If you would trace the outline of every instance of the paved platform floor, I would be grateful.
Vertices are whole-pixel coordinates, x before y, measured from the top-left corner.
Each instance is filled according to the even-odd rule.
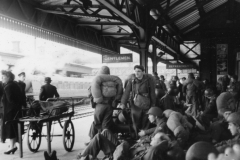
[[[54,137],[51,144],[52,146],[52,150],[56,150],[57,152],[57,156],[59,160],[71,160],[75,158],[78,152],[84,149],[84,142],[90,141],[89,140],[88,133],[90,126],[93,121],[93,116],[89,116],[87,117],[81,118],[73,120],[74,125],[75,129],[75,142],[74,147],[72,152],[68,152],[64,149],[62,141],[62,137]],[[26,137],[24,137],[23,142],[23,158],[19,158],[19,153],[18,149],[13,155],[6,155],[2,153],[7,150],[8,145],[8,141],[5,142],[7,143],[0,143],[0,160],[18,160],[22,159],[27,160],[44,160],[44,151],[47,151],[47,141],[45,137],[42,137],[42,142],[38,152],[34,153],[30,152],[27,146],[26,139]],[[55,124],[54,127],[54,134],[61,134],[62,130],[59,124]],[[46,134],[46,130],[44,128],[42,133]]]

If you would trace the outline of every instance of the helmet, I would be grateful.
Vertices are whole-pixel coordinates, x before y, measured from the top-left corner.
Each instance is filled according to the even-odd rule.
[[[161,117],[163,113],[161,109],[157,107],[151,107],[148,111],[147,115],[148,114],[150,114],[156,116]]]
[[[235,112],[231,114],[230,114],[228,118],[227,117],[227,121],[230,123],[233,123],[239,125],[240,127],[240,113]]]
[[[207,160],[208,158],[208,154],[212,153],[217,154],[218,154],[218,152],[216,148],[211,144],[206,142],[196,142],[198,143],[194,143],[188,150],[186,154],[186,160]]]
[[[118,120],[123,123],[127,121],[128,119],[128,115],[126,111],[124,110],[122,110],[118,115]]]
[[[206,89],[204,92],[204,95],[207,97],[212,97],[214,95],[214,91],[213,90],[209,88],[210,89]]]

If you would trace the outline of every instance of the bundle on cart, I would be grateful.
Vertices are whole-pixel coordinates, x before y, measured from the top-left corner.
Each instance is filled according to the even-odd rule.
[[[64,101],[55,101],[57,102],[51,101],[52,102],[48,101],[39,101],[41,107],[44,112],[49,114],[52,115],[59,115],[65,112],[67,112],[70,105],[68,102]]]

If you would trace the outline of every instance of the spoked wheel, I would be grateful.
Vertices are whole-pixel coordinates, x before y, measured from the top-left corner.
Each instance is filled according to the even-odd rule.
[[[63,128],[63,144],[66,151],[70,152],[72,149],[74,145],[75,137],[75,133],[73,124],[71,120],[67,120],[67,122],[66,120]]]
[[[42,126],[37,124],[38,123],[30,123],[27,133],[27,143],[28,147],[31,152],[37,152],[40,146],[41,142],[41,134]]]

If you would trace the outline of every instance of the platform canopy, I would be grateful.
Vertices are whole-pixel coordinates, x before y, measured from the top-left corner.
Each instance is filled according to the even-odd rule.
[[[232,35],[232,37],[239,40],[240,8],[240,0],[0,0],[0,25],[9,28],[51,40],[102,54],[119,54],[119,50],[120,46],[127,48],[140,53],[141,63],[146,65],[148,57],[152,59],[155,65],[157,62],[172,63],[192,63],[201,60],[201,54],[195,50],[198,45],[206,39],[216,39],[219,37]],[[185,46],[185,50],[180,47],[181,45]]]

